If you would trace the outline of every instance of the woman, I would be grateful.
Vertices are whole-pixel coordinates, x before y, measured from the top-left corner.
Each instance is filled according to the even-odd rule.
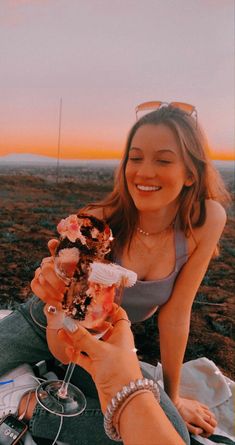
[[[114,258],[124,266],[137,272],[139,281],[133,288],[124,290],[123,305],[131,322],[147,319],[158,309],[158,318],[160,337],[161,360],[164,378],[164,389],[181,414],[190,432],[207,436],[213,433],[216,422],[214,416],[205,406],[194,400],[182,399],[179,394],[180,373],[189,332],[191,308],[194,298],[211,258],[217,249],[217,245],[226,221],[226,214],[220,202],[226,202],[228,195],[219,177],[206,156],[206,142],[196,121],[190,114],[174,106],[164,106],[141,118],[131,129],[122,161],[117,175],[113,192],[103,202],[88,206],[85,210],[98,217],[105,218],[111,227],[115,237]],[[43,261],[41,269],[36,271],[32,286],[34,293],[45,302],[54,304],[62,300],[65,285],[54,273],[53,257]],[[69,361],[65,351],[65,344],[58,345],[56,332],[49,331],[48,338],[49,347],[55,356],[65,363]],[[56,241],[50,241],[50,248],[52,255],[56,245]],[[188,439],[183,437],[187,444]]]

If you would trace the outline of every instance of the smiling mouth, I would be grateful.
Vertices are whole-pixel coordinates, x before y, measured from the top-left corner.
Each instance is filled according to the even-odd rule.
[[[163,187],[157,186],[146,186],[137,184],[136,187],[138,190],[147,192],[158,191]]]

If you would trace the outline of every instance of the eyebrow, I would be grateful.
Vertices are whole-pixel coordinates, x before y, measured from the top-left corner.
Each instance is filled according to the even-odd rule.
[[[172,154],[176,156],[176,155],[175,151],[174,151],[170,149],[159,149],[161,150],[156,150],[155,153],[165,154],[168,153]],[[144,151],[140,148],[138,147],[131,147],[129,151],[130,152],[132,150]]]

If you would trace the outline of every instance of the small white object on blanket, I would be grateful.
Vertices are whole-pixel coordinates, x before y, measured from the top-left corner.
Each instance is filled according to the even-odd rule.
[[[225,436],[232,440],[235,440],[234,429],[234,419],[233,402],[235,395],[235,382],[223,375],[214,362],[204,357],[184,363],[182,367],[180,389],[180,396],[187,398],[195,399],[205,404],[210,407],[211,411],[215,414],[218,424],[214,434]],[[141,362],[141,369],[149,373],[153,379],[157,381],[163,387],[162,367],[160,362],[156,367],[144,362]],[[213,443],[207,439],[200,436],[196,436],[197,441],[204,445],[210,445]]]

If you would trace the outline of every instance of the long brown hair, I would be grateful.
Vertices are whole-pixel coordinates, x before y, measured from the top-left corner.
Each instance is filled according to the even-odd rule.
[[[207,150],[208,144],[201,128],[193,117],[181,110],[170,106],[165,106],[161,108],[145,115],[134,124],[130,131],[128,136],[124,153],[115,177],[114,186],[113,191],[104,199],[101,202],[88,205],[89,210],[95,207],[103,207],[106,218],[113,231],[116,241],[114,248],[116,254],[120,252],[126,244],[130,244],[134,232],[138,221],[138,212],[128,191],[125,174],[125,172],[132,140],[137,130],[144,125],[154,125],[163,124],[169,127],[174,133],[181,147],[182,157],[189,176],[194,180],[191,186],[183,186],[179,199],[179,211],[178,211],[181,228],[187,236],[192,231],[192,227],[198,227],[204,224],[206,216],[205,199],[213,199],[224,205],[230,200],[230,196],[219,173],[214,167],[207,154]],[[196,202],[200,204],[199,214],[196,221],[192,219],[194,215]]]

